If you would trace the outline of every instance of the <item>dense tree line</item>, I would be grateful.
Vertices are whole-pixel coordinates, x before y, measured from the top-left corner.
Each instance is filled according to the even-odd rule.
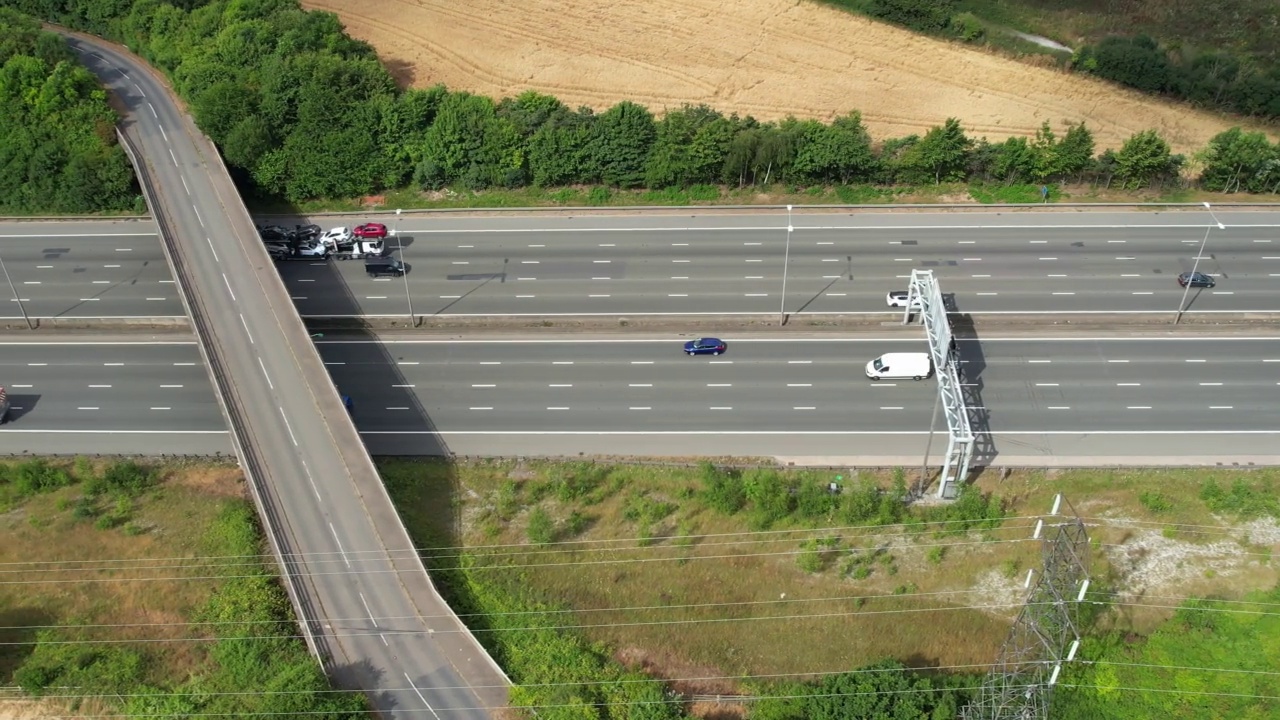
[[[122,149],[117,145],[114,129],[117,118],[96,78],[77,62],[60,36],[43,31],[35,20],[0,7],[0,213],[80,213],[133,209],[138,195],[132,170]]]
[[[964,181],[1006,183],[1092,182],[1134,189],[1178,180],[1187,162],[1153,131],[1138,132],[1118,149],[1096,153],[1091,131],[1083,124],[1041,128],[1034,138],[1015,138],[996,143],[970,137],[956,118],[919,135],[874,141],[856,111],[828,123],[790,118],[776,123],[724,114],[705,106],[677,108],[658,118],[644,106],[624,101],[603,112],[568,107],[555,98],[533,92],[500,101],[440,87],[400,91],[368,45],[347,37],[334,14],[301,11],[295,0],[69,0],[11,0],[29,12],[123,42],[169,74],[201,126],[220,147],[244,192],[289,200],[359,196],[411,183],[423,189],[585,185],[654,189],[699,186],[914,184]],[[1233,192],[1271,191],[1277,182],[1277,149],[1263,137],[1237,132],[1218,139],[1203,153],[1205,186]],[[924,13],[938,3],[903,4],[902,0],[877,0]]]
[[[1076,51],[1072,61],[1072,67],[1145,92],[1186,100],[1204,107],[1218,108],[1270,120],[1280,119],[1280,66],[1265,66],[1223,50],[1192,52],[1164,48],[1149,36],[1109,37],[1094,46],[1085,46]]]

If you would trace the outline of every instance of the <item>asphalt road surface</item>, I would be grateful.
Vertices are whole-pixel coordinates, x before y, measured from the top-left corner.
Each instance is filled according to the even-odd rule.
[[[24,309],[29,317],[39,319],[74,318],[185,317],[185,312],[152,221],[121,221],[0,223],[0,256],[18,297],[5,285],[0,291],[6,298],[0,320],[20,320]]]
[[[0,429],[0,454],[88,454],[99,453],[205,455],[230,454],[232,449],[224,417],[216,402],[207,371],[194,342],[119,343],[6,342],[0,358],[0,380],[9,390],[11,402],[9,422]]]
[[[368,279],[360,262],[288,263],[278,267],[302,315],[406,315],[412,307],[418,315],[512,315],[767,314],[781,311],[783,267],[787,277],[785,309],[790,313],[886,313],[885,293],[904,288],[911,269],[932,269],[960,312],[1109,313],[1175,312],[1183,296],[1175,276],[1194,267],[1218,280],[1216,288],[1192,290],[1187,300],[1191,313],[1280,311],[1280,215],[1274,212],[1084,213],[1022,213],[795,215],[788,252],[786,215],[697,215],[683,217],[626,215],[577,217],[413,218],[387,222],[397,233],[386,245],[409,266],[407,294],[403,278]],[[340,224],[330,217],[314,220],[326,227]],[[351,225],[364,218],[342,218]]]
[[[588,340],[584,342],[403,342],[388,346],[397,363],[395,380],[369,359],[367,345],[321,342],[321,352],[339,384],[356,399],[355,417],[374,453],[412,453],[428,429],[412,427],[411,409],[394,398],[410,385],[449,447],[458,454],[574,454],[747,455],[884,464],[919,461],[927,445],[937,392],[936,381],[868,381],[864,364],[885,351],[926,351],[924,341],[730,340],[730,351],[721,357],[686,357],[676,342]],[[981,460],[1006,464],[1198,464],[1206,462],[1276,462],[1280,421],[1273,409],[1280,398],[1280,343],[1275,340],[1071,340],[962,341],[965,379],[976,398],[974,430],[988,432],[994,443]],[[933,453],[946,448],[946,424],[939,415]]]
[[[156,213],[172,235],[193,286],[189,290],[206,316],[211,355],[221,366],[229,399],[242,425],[246,454],[283,557],[291,591],[297,591],[309,622],[303,621],[328,659],[326,669],[340,687],[364,690],[378,710],[466,718],[488,717],[484,708],[505,705],[506,679],[447,607],[431,585],[368,456],[269,261],[227,173],[212,146],[180,111],[167,90],[140,60],[102,42],[76,36],[69,43],[110,90],[123,112],[122,128],[138,147],[144,177],[155,189]],[[334,572],[332,558],[342,558],[342,569]]]
[[[863,372],[866,361],[884,352],[924,350],[924,344],[891,340],[730,340],[729,353],[719,357],[685,357],[677,341],[501,342],[397,342],[386,345],[321,341],[318,346],[337,385],[354,399],[354,416],[366,442],[377,453],[415,454],[440,452],[433,430],[458,454],[572,454],[745,455],[888,464],[922,458],[937,392],[936,381],[869,381]],[[1142,459],[1151,464],[1279,461],[1280,340],[1191,340],[989,340],[959,343],[967,380],[983,405],[975,415],[993,435],[997,463],[1110,464]],[[20,452],[24,443],[46,431],[95,429],[121,453],[167,447],[179,431],[215,432],[223,428],[193,345],[155,344],[9,346],[0,369],[14,393],[15,420],[0,431],[0,452]],[[945,449],[946,425],[940,416],[932,451]],[[80,435],[61,439],[68,447],[85,441]]]

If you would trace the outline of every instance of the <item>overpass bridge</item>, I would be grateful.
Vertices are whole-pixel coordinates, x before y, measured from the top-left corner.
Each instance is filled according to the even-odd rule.
[[[183,112],[165,80],[136,56],[99,38],[63,31],[73,49],[111,92],[123,119],[118,131],[135,167],[232,434],[234,445],[309,648],[338,687],[364,691],[377,711],[387,717],[482,718],[506,704],[510,681],[436,591],[316,350],[266,251],[215,147]]]

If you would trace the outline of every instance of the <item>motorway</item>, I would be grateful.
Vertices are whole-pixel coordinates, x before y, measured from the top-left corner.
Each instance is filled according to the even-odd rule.
[[[366,451],[269,260],[217,151],[176,104],[169,88],[141,59],[101,40],[73,34],[67,42],[109,90],[122,114],[121,131],[136,150],[140,180],[183,280],[197,330],[227,414],[237,427],[237,449],[299,616],[300,626],[337,687],[363,690],[378,711],[457,718],[488,718],[487,708],[505,706],[509,681],[439,596],[428,577]],[[338,556],[351,572],[335,574],[312,569]],[[37,422],[39,406],[14,425]]]
[[[133,220],[0,224],[0,257],[20,298],[12,297],[7,286],[1,292],[8,296],[2,319],[20,318],[19,298],[28,316],[38,319],[156,317],[181,318],[186,316],[153,222]]]
[[[1188,304],[1192,314],[1280,310],[1280,214],[1269,212],[1214,212],[1227,229],[1210,228],[1208,212],[887,214],[868,211],[851,214],[796,215],[788,255],[785,216],[696,214],[691,217],[643,216],[405,218],[387,246],[409,264],[408,291],[417,315],[701,315],[778,313],[782,306],[782,266],[786,264],[788,313],[889,314],[883,298],[887,290],[902,289],[911,269],[933,269],[960,313],[1162,313],[1175,311],[1184,293],[1173,278],[1199,261],[1199,270],[1218,277],[1218,287],[1191,291]],[[33,303],[30,312],[52,316],[70,313],[129,316],[181,313],[174,293],[152,290],[171,287],[155,237],[129,237],[129,265],[118,260],[113,232],[141,231],[138,223],[93,229],[53,228],[46,242],[29,223],[0,225],[0,241],[14,245],[12,274]],[[303,262],[276,265],[296,306],[303,316],[401,316],[410,311],[405,279],[368,279],[360,262]],[[339,223],[331,218],[308,218],[327,227]],[[1203,255],[1196,256],[1207,230],[1210,235]],[[52,248],[66,251],[53,257],[43,251]]]
[[[387,245],[409,265],[408,286],[417,315],[512,315],[769,314],[781,310],[783,267],[787,268],[786,310],[790,313],[885,313],[885,292],[903,288],[912,268],[933,269],[960,312],[1090,313],[1173,312],[1183,295],[1174,277],[1192,268],[1212,218],[1206,210],[1175,213],[987,213],[891,215],[865,211],[850,215],[796,215],[788,252],[785,216],[701,214],[692,209],[690,216],[483,217],[479,218],[434,217],[401,219]],[[1214,212],[1227,229],[1213,227],[1198,269],[1219,278],[1218,287],[1191,292],[1192,312],[1280,311],[1280,216],[1273,212]],[[292,263],[279,268],[302,315],[404,315],[409,307],[402,279],[367,279],[359,263]],[[337,224],[332,218],[310,218],[325,226]]]
[[[732,340],[729,354],[716,358],[683,356],[676,340],[510,341],[393,341],[383,346],[369,342],[320,341],[317,345],[337,385],[354,398],[354,416],[363,436],[376,454],[429,454],[441,451],[434,433],[458,454],[510,454],[513,443],[525,454],[753,455],[883,464],[919,461],[925,448],[937,391],[935,381],[868,381],[862,370],[866,361],[883,352],[924,350],[924,342],[867,338],[854,340]],[[973,384],[1000,464],[1111,464],[1142,457],[1149,464],[1248,463],[1279,454],[1280,339],[1001,339],[960,342],[966,382]],[[113,387],[96,391],[93,417],[107,428],[168,429],[218,427],[218,414],[196,388],[200,372],[187,346],[141,345],[80,348],[20,347],[2,369],[30,382],[29,394],[62,393],[46,418],[43,402],[7,428],[60,428],[73,408],[72,393],[94,381]],[[185,408],[172,400],[172,383],[189,385]],[[945,423],[939,418],[933,453],[945,448]],[[13,451],[8,430],[0,432],[0,451]]]

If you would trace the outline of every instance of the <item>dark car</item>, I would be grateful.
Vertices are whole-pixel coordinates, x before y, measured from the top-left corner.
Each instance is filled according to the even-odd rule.
[[[1185,287],[1211,288],[1215,287],[1216,281],[1208,275],[1198,272],[1184,272],[1178,276],[1177,280],[1180,286]]]
[[[387,229],[385,225],[380,223],[368,223],[354,227],[353,232],[356,238],[369,239],[375,239],[387,237]]]
[[[405,266],[399,259],[391,257],[382,257],[370,258],[366,260],[365,265],[367,275],[372,278],[383,276],[399,277],[405,274]]]
[[[701,338],[689,341],[684,344],[684,350],[689,356],[706,354],[713,355],[720,355],[726,351],[726,344],[722,340],[715,338]]]
[[[315,239],[321,235],[323,231],[318,225],[310,224],[305,225],[300,224],[296,225],[292,233],[296,238],[303,241],[307,241]]]

